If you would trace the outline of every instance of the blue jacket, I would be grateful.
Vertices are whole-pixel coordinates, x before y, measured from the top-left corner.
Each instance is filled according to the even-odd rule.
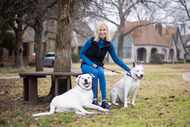
[[[125,70],[129,72],[130,70],[128,66],[122,61],[118,58],[116,54],[112,43],[101,39],[97,42],[94,41],[94,38],[89,38],[91,39],[87,39],[84,46],[81,48],[80,53],[80,59],[82,59],[82,62],[91,66],[94,64],[98,65],[99,66],[103,66],[103,61],[107,52],[109,52],[109,53],[111,56],[114,62],[118,65]]]

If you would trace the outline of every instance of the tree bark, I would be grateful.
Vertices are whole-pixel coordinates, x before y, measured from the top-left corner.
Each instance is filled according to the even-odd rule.
[[[121,19],[119,28],[118,32],[119,30],[118,37],[118,56],[121,58],[123,58],[124,54],[123,56],[123,52],[124,46],[123,48],[124,42],[124,36],[125,38],[123,31],[124,30],[122,30],[125,25],[125,18],[123,17],[119,18]]]
[[[54,67],[54,71],[57,72],[70,72],[71,70],[71,14],[72,0],[58,0],[58,25],[56,43],[56,58]]]
[[[16,39],[16,43],[15,56],[15,64],[16,68],[24,68],[23,56],[23,52],[22,37],[23,32],[22,29],[22,22],[18,20],[17,21],[17,28],[15,28]]]
[[[118,56],[121,58],[123,58],[124,54],[123,56],[123,47],[124,39],[124,35],[120,32],[118,35],[118,50],[117,50],[118,52]]]
[[[59,0],[57,1],[58,7],[58,21],[57,34],[58,32],[56,39],[56,58],[54,66],[54,72],[70,72],[71,70],[71,14],[73,5],[72,4],[72,0]],[[53,82],[51,88],[49,95],[51,97],[55,96],[54,95],[55,89],[55,85]]]
[[[35,27],[34,29],[35,31],[35,38],[34,36],[35,40],[34,38],[36,45],[35,49],[36,47],[36,59],[35,57],[36,63],[36,71],[43,71],[43,50],[42,37],[42,33],[43,27],[42,22],[38,22]]]

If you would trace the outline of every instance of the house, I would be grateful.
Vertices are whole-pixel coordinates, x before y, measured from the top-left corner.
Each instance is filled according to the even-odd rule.
[[[81,47],[82,47],[84,40],[88,37],[93,35],[93,33],[91,29],[87,23],[86,22],[78,21],[71,24],[73,25],[73,29],[71,37],[72,37],[71,44],[72,52],[76,54],[78,54]],[[45,47],[45,52],[53,51],[54,52],[56,47],[55,46],[56,42],[57,26],[57,22],[56,18],[49,18],[49,20],[46,20],[44,28],[45,37],[46,42]]]
[[[140,27],[139,27],[134,30],[124,38],[124,44],[123,48],[124,58],[122,58],[128,62],[135,62],[133,61],[144,63],[151,63],[155,56],[155,54],[160,54],[162,57],[162,61],[165,62],[173,62],[177,61],[176,54],[176,49],[174,44],[172,40],[172,38],[175,34],[176,32],[176,28],[167,26],[165,27],[160,24],[151,24],[150,22],[146,21],[137,21],[135,22],[126,22],[126,26],[124,27],[123,32],[125,33],[138,26],[142,26]],[[115,39],[115,44],[116,50],[118,44],[117,37]]]
[[[178,28],[177,27],[177,31],[175,36],[174,37],[173,41],[176,45],[176,48],[178,52],[177,53],[177,59],[180,60],[186,60],[190,61],[190,34],[184,34],[184,32]]]
[[[56,47],[56,43],[57,25],[57,21],[56,17],[53,16],[44,21],[43,26],[42,41],[43,45],[43,49],[44,53],[49,52],[55,52]],[[71,43],[72,53],[78,54],[80,49],[81,48],[86,37],[90,36],[93,33],[87,23],[83,22],[76,22],[74,25],[73,23],[74,29],[72,32],[72,39]],[[24,33],[23,38],[24,56],[24,60],[28,62],[26,63],[33,63],[34,61],[34,57],[33,55],[35,51],[34,32],[34,31],[32,28],[28,27]]]

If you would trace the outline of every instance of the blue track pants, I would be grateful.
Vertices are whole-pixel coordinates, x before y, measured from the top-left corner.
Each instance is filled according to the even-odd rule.
[[[91,66],[86,64],[82,64],[81,67],[82,73],[90,73],[94,75],[93,82],[92,82],[93,98],[95,101],[97,98],[97,89],[98,81],[99,81],[101,93],[102,99],[102,101],[106,101],[106,82],[104,73],[104,69],[101,67],[99,67],[95,68]]]

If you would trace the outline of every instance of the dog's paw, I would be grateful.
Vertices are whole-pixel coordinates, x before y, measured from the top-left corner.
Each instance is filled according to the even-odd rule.
[[[124,108],[128,108],[128,104],[126,102],[124,105]]]
[[[132,107],[133,106],[137,105],[135,103],[131,103]]]
[[[75,113],[80,116],[85,116],[86,114],[86,113],[78,111],[75,112]]]
[[[107,109],[104,109],[104,112],[109,112],[111,110]]]
[[[112,105],[119,106],[119,103],[113,102],[115,103],[111,103],[114,104]]]
[[[104,112],[109,112],[109,109],[101,108],[101,110],[98,110]]]

